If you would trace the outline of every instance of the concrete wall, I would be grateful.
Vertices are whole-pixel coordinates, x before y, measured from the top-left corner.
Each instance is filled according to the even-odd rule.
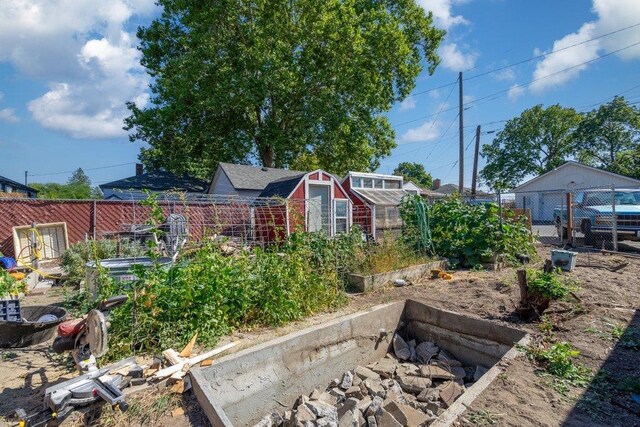
[[[371,275],[348,274],[348,281],[353,288],[360,292],[369,292],[383,287],[397,279],[415,280],[430,274],[430,270],[435,269],[446,269],[447,265],[447,261],[437,261],[429,263],[422,264],[388,272]]]
[[[277,410],[281,412],[291,407],[299,395],[308,394],[316,387],[325,387],[334,378],[359,365],[366,365],[383,357],[389,348],[392,333],[380,335],[380,329],[391,332],[406,325],[406,333],[421,340],[430,339],[469,365],[482,365],[489,368],[505,355],[516,355],[512,345],[527,336],[524,332],[485,320],[472,318],[409,300],[380,306],[291,334],[222,358],[209,367],[192,369],[190,373],[195,394],[213,426],[242,426],[254,424],[265,415]],[[500,372],[499,367],[495,366],[459,399],[468,405],[481,393]],[[457,402],[439,418],[448,425],[465,409],[463,404]]]

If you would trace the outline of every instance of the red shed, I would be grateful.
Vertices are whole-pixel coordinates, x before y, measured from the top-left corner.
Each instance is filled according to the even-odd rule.
[[[334,176],[323,170],[316,170],[311,172],[280,179],[270,182],[260,194],[254,205],[255,219],[255,235],[258,240],[267,241],[275,241],[289,235],[294,231],[324,231],[331,236],[348,231],[352,223],[352,208],[350,199],[338,180]]]

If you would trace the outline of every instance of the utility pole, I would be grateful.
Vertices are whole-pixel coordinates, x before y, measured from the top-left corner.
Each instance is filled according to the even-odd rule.
[[[476,137],[474,154],[473,173],[472,178],[471,194],[474,198],[476,194],[477,178],[478,159],[479,155],[479,143],[481,130],[481,126],[479,124],[476,129]]]
[[[463,73],[459,71],[459,161],[458,159],[459,167],[459,186],[458,191],[460,196],[462,196],[464,189],[464,150],[463,117]]]
[[[29,185],[28,184],[28,171],[25,171],[25,179],[24,177],[25,186]]]

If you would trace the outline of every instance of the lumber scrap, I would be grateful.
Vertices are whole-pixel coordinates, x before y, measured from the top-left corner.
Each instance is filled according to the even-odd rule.
[[[232,342],[221,347],[190,358],[184,358],[181,362],[158,371],[150,378],[153,380],[160,380],[171,376],[175,373],[183,371],[187,372],[190,367],[225,351],[233,347],[238,343]]]

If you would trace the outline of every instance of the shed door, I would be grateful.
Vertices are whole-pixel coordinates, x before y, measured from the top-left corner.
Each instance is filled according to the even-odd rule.
[[[323,185],[309,185],[309,199],[307,216],[308,220],[308,230],[311,232],[323,230],[328,231],[329,227],[329,223],[328,219],[329,215],[329,193],[330,187]]]

